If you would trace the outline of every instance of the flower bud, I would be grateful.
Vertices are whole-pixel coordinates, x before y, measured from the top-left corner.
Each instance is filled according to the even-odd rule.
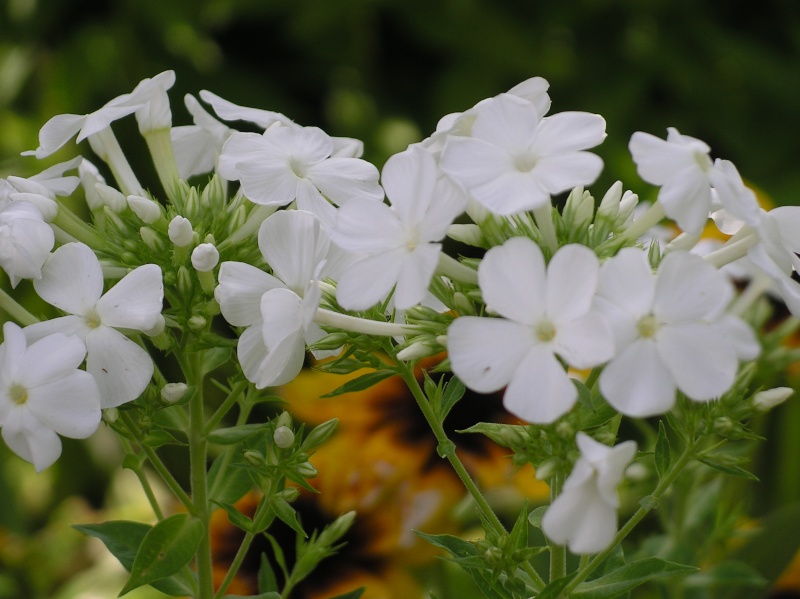
[[[188,319],[187,324],[190,329],[194,331],[198,331],[203,330],[206,326],[208,322],[206,318],[200,315],[194,315]]]
[[[634,211],[638,204],[638,195],[630,191],[626,191],[621,199],[619,207],[619,212],[615,221],[615,226],[618,228],[622,227],[631,217],[633,215]]]
[[[486,247],[487,243],[479,226],[474,224],[451,224],[447,230],[447,237],[459,242],[476,247]]]
[[[752,404],[755,410],[761,412],[766,412],[786,401],[795,391],[788,387],[778,387],[759,392],[754,395],[752,399]]]
[[[116,408],[108,408],[102,410],[102,420],[109,424],[112,424],[118,420],[119,416],[119,410]]]
[[[219,253],[216,247],[210,243],[204,243],[195,247],[191,255],[191,261],[193,268],[199,272],[208,272],[213,270],[219,262]]]
[[[622,196],[623,185],[621,181],[616,181],[607,191],[601,201],[597,211],[597,218],[611,221],[615,220],[619,212],[620,200]]]
[[[156,252],[158,252],[164,249],[164,244],[162,239],[155,230],[148,227],[141,227],[139,230],[140,236],[147,247]]]
[[[352,525],[356,516],[356,512],[352,510],[340,516],[332,523],[325,528],[318,538],[319,544],[326,547],[330,546],[337,542],[341,537],[345,535]]]
[[[299,496],[299,490],[295,487],[291,487],[279,492],[274,496],[285,500],[285,501],[290,503],[296,500]]]
[[[192,243],[193,239],[193,231],[191,222],[187,219],[181,216],[175,216],[170,222],[168,228],[168,235],[170,240],[178,247],[185,247]]]
[[[160,393],[162,401],[167,404],[172,404],[176,403],[182,399],[187,391],[188,387],[185,383],[167,383],[162,388]]]
[[[275,431],[273,435],[273,440],[276,446],[282,449],[286,449],[292,446],[294,442],[295,436],[292,430],[286,426],[279,426]]]
[[[248,450],[243,453],[243,459],[250,465],[256,467],[261,467],[266,465],[266,461],[264,457],[260,452],[253,450]]]
[[[126,197],[118,190],[104,183],[99,182],[94,185],[95,190],[103,205],[116,213],[122,212],[127,205]]]
[[[247,217],[248,211],[246,206],[240,205],[235,209],[228,222],[228,233],[231,235],[240,229],[247,221]]]
[[[84,188],[86,202],[91,211],[95,211],[99,209],[103,206],[103,201],[95,189],[95,184],[100,183],[105,183],[105,179],[99,172],[95,165],[84,158],[78,168],[78,172],[82,187]]]
[[[418,360],[432,355],[438,352],[438,348],[434,349],[429,342],[429,340],[423,340],[414,342],[397,353],[397,359],[404,362],[412,360]]]
[[[305,451],[309,451],[314,449],[325,442],[335,431],[339,423],[338,419],[334,418],[323,423],[314,428],[303,441],[302,448]]]
[[[188,196],[185,201],[186,211],[187,215],[193,216],[201,214],[201,210],[200,199],[196,188],[192,187],[189,191]]]
[[[297,466],[296,470],[298,474],[299,474],[305,478],[313,478],[317,476],[318,470],[309,462],[307,461]]]
[[[162,216],[161,207],[155,202],[142,196],[132,195],[127,196],[127,203],[130,208],[138,218],[147,224],[155,224]]]

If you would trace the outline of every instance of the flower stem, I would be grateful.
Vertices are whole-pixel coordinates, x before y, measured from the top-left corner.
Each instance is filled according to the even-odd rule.
[[[665,216],[663,206],[656,200],[641,217],[633,222],[630,227],[615,238],[619,242],[623,242],[632,241],[637,239],[655,225],[659,223]]]
[[[108,248],[108,244],[97,232],[95,228],[81,219],[70,210],[63,203],[59,203],[57,215],[51,223],[75,239],[87,245],[96,250],[103,250]]]
[[[325,326],[329,326],[353,332],[371,335],[382,336],[402,336],[415,334],[420,332],[421,328],[414,325],[401,325],[401,324],[370,320],[339,313],[322,308],[318,308],[314,320],[318,324]]]
[[[437,274],[443,275],[455,280],[476,285],[478,284],[477,271],[464,265],[445,253],[440,252],[439,259],[436,270]]]
[[[160,181],[166,193],[168,199],[173,203],[176,198],[180,177],[176,160],[169,127],[147,131],[144,136]]]
[[[123,194],[128,195],[144,195],[144,190],[136,177],[111,128],[108,127],[89,137],[90,145],[108,165]]]
[[[0,310],[5,312],[12,318],[22,325],[26,326],[40,322],[38,318],[29,312],[4,290],[0,287]]]
[[[154,493],[145,473],[141,467],[138,466],[131,469],[139,481],[141,487],[156,517],[159,521],[164,519],[164,515],[158,503]],[[119,437],[126,454],[137,457],[131,446],[130,442],[123,437]]]
[[[537,226],[547,247],[550,251],[551,255],[555,253],[558,249],[558,241],[552,215],[552,206],[549,202],[544,205],[533,210],[534,219]]]
[[[758,236],[755,232],[751,231],[749,233],[741,236],[737,235],[733,237],[721,248],[704,256],[705,260],[717,268],[721,267],[745,256],[748,250],[759,242]]]
[[[565,576],[567,572],[566,551],[566,546],[552,543],[550,545],[550,582]],[[558,472],[550,479],[550,504],[552,504],[560,493],[563,483],[563,473]]]

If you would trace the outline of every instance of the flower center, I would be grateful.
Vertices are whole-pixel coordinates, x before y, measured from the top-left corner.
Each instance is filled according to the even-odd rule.
[[[98,327],[102,324],[101,319],[99,315],[95,310],[91,310],[84,317],[87,324],[90,328],[94,329]]]
[[[10,398],[15,404],[20,405],[24,404],[28,400],[28,396],[27,389],[23,385],[17,384],[13,384],[9,390],[9,394]]]
[[[658,321],[654,315],[650,314],[639,320],[637,327],[640,336],[646,338],[651,338],[656,334],[660,326]]]
[[[544,320],[535,325],[535,333],[538,340],[544,343],[552,341],[556,335],[556,329],[553,323],[548,320]]]
[[[302,160],[292,157],[289,162],[289,165],[293,173],[299,178],[305,178],[306,164]]]
[[[537,156],[529,153],[527,153],[520,155],[516,156],[514,160],[514,167],[520,172],[530,172],[535,166],[537,162]]]
[[[713,165],[709,157],[705,152],[699,151],[694,151],[693,155],[696,162],[704,173],[708,173]]]

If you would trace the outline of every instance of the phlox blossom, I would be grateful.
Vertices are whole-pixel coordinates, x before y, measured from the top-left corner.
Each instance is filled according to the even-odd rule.
[[[38,472],[52,465],[60,455],[62,447],[59,435],[81,439],[93,434],[101,420],[100,393],[92,376],[79,368],[86,354],[86,348],[79,338],[58,333],[46,336],[28,345],[24,333],[17,325],[6,321],[3,327],[4,340],[0,347],[0,426],[3,438],[10,448],[22,458],[32,463]]]
[[[603,162],[599,157],[583,150],[599,145],[605,137],[605,121],[601,116],[582,112],[564,112],[544,118],[534,104],[522,98],[508,94],[502,94],[477,108],[469,137],[456,135],[448,137],[441,154],[441,168],[467,189],[475,200],[497,215],[508,215],[527,210],[534,210],[549,205],[551,195],[594,182],[602,169]]]
[[[570,551],[576,554],[588,554],[600,552],[610,545],[617,530],[617,511],[619,501],[616,489],[637,450],[637,444],[632,441],[626,441],[612,448],[598,442],[580,431],[575,438],[581,455],[563,486],[562,491],[548,508],[542,520],[542,530],[550,539],[559,544],[568,544]]]
[[[15,201],[0,207],[0,266],[8,275],[13,288],[24,278],[37,279],[41,277],[42,266],[50,254],[55,242],[53,229],[45,222],[40,211],[33,205],[25,201]]]
[[[645,417],[668,412],[675,403],[677,389],[694,401],[707,401],[718,397],[730,388],[735,379],[739,360],[752,359],[758,355],[759,348],[752,330],[737,318],[725,314],[724,310],[733,296],[733,288],[725,276],[699,256],[681,251],[674,251],[665,256],[655,274],[651,270],[646,254],[637,248],[626,248],[605,263],[601,271],[596,304],[608,318],[615,333],[616,355],[605,367],[599,378],[600,389],[607,401],[621,413],[634,417]]]
[[[147,264],[134,269],[103,295],[103,272],[99,261],[89,246],[79,243],[68,243],[56,250],[43,266],[41,278],[34,281],[34,289],[44,301],[68,313],[68,315],[28,326],[23,330],[30,343],[54,333],[75,335],[85,342],[87,350],[86,369],[94,378],[100,390],[102,408],[114,407],[137,398],[147,386],[153,373],[153,364],[148,352],[116,329],[121,328],[145,332],[154,329],[162,318],[163,286],[161,269],[157,265]]]
[[[572,367],[583,369],[598,366],[612,357],[614,350],[612,333],[605,319],[592,305],[600,267],[596,255],[585,246],[567,245],[560,248],[546,267],[541,249],[529,238],[515,237],[487,252],[478,269],[479,284],[487,307],[503,318],[465,317],[456,318],[447,331],[447,346],[453,372],[471,389],[483,393],[498,391],[505,386],[504,405],[510,412],[523,419],[537,423],[551,423],[570,410],[579,396],[577,390],[556,356]]]
[[[393,302],[395,308],[404,310],[422,301],[426,296],[428,286],[438,263],[442,240],[450,224],[465,208],[467,199],[463,190],[439,171],[433,157],[422,148],[414,147],[391,157],[382,170],[382,183],[392,207],[379,202],[355,199],[339,208],[331,235],[335,243],[346,249],[364,255],[338,277],[337,300],[346,309],[361,310],[366,309],[385,299],[394,289]]]
[[[238,262],[222,262],[219,271],[219,284],[214,292],[223,316],[231,325],[247,327],[240,337],[237,352],[245,376],[259,388],[284,384],[292,380],[302,368],[306,344],[312,344],[326,334],[313,320],[321,298],[321,291],[317,283],[322,277],[330,249],[330,240],[319,220],[311,213],[298,210],[278,211],[265,220],[259,229],[258,240],[259,248],[274,274],[269,274],[249,264]]]

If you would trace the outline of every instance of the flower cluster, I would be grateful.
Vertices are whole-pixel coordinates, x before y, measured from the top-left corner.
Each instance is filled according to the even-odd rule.
[[[56,116],[41,129],[37,159],[51,155],[74,137],[87,140],[118,184],[115,190],[85,158],[63,163],[30,178],[9,177],[0,182],[0,264],[13,285],[30,278],[39,297],[66,315],[42,322],[23,311],[24,330],[6,323],[0,354],[0,425],[8,446],[42,470],[59,456],[58,434],[85,438],[98,426],[101,411],[140,399],[153,380],[164,386],[145,347],[187,352],[193,342],[205,348],[221,338],[211,323],[219,313],[237,333],[240,371],[257,390],[287,383],[299,375],[308,349],[318,358],[340,355],[340,363],[363,347],[379,347],[398,363],[447,351],[452,373],[474,392],[487,393],[503,390],[506,409],[527,422],[549,425],[575,411],[585,370],[594,369],[602,397],[618,414],[639,418],[670,412],[680,394],[695,402],[709,402],[731,390],[744,364],[761,353],[753,329],[741,317],[746,306],[731,307],[736,291],[721,267],[746,256],[773,283],[795,315],[800,317],[800,285],[791,275],[800,268],[800,207],[763,211],[731,162],[711,159],[707,144],[670,129],[666,141],[640,131],[632,136],[629,148],[643,180],[660,187],[657,199],[645,213],[637,212],[638,197],[615,183],[598,205],[584,187],[596,181],[604,162],[591,150],[605,139],[605,119],[582,111],[549,114],[548,83],[537,77],[442,120],[433,136],[388,159],[381,171],[361,158],[360,141],[331,137],[318,128],[300,126],[281,114],[238,106],[204,90],[200,95],[216,116],[191,95],[184,99],[195,125],[173,127],[168,95],[175,74],[165,71],[91,114]],[[636,451],[633,442],[609,448],[582,432],[571,437],[582,455],[542,524],[547,536],[579,553],[598,552],[610,543],[616,529],[616,486]],[[163,203],[139,184],[111,130],[112,122],[133,113],[149,146],[167,199]],[[685,233],[668,245],[644,248],[638,239],[667,216]],[[702,228],[712,219],[731,240],[705,257],[692,252]],[[58,198],[82,188],[94,222],[82,223]],[[444,249],[448,239],[472,245],[481,258],[459,259]],[[255,124],[263,133],[240,132],[225,124],[239,119]],[[554,195],[571,191],[562,211],[554,209]],[[206,187],[191,187],[185,179],[209,175]]]

